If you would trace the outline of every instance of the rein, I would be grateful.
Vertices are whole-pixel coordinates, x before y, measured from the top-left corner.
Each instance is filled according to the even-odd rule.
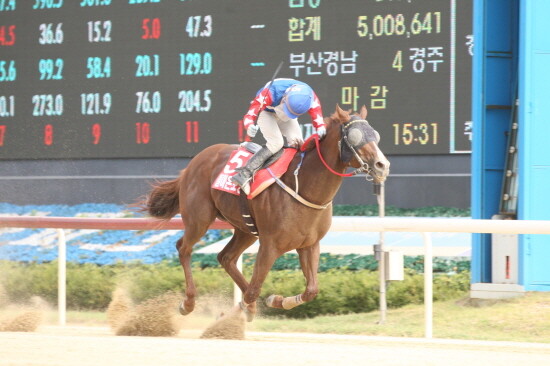
[[[303,148],[308,145],[308,144],[312,139],[315,141],[316,149],[320,158],[320,159],[328,170],[332,173],[339,176],[345,177],[349,177],[353,176],[358,173],[339,173],[334,170],[327,164],[322,155],[320,149],[320,142],[319,144],[320,139],[318,135],[316,134],[312,134],[303,144],[301,148],[301,152],[302,151],[306,150]]]
[[[351,177],[363,172],[369,173],[371,170],[367,163],[364,162],[353,147],[349,142],[345,133],[343,133],[343,138],[345,142],[354,154],[356,158],[361,165],[361,167],[356,169],[351,173],[340,173],[335,171],[328,165],[324,159],[320,150],[320,137],[316,134],[312,134],[303,144],[300,151],[304,151],[309,142],[313,139],[316,145],[316,149],[319,157],[322,162],[329,171],[334,174],[343,177]],[[369,176],[367,174],[367,181],[368,179]],[[357,122],[358,121],[354,121],[350,123]]]
[[[296,190],[294,191],[273,174],[273,173],[268,166],[267,170],[275,181],[280,187],[301,203],[309,207],[320,210],[327,208],[332,202],[331,201],[323,205],[317,205],[306,200],[298,194],[298,173],[303,161],[303,157],[305,152],[305,146],[307,146],[312,139],[315,141],[316,149],[319,157],[322,162],[329,171],[334,174],[343,177],[349,177],[357,175],[358,173],[365,172],[367,173],[367,181],[369,176],[368,173],[372,170],[367,163],[363,161],[355,149],[348,140],[345,131],[345,127],[342,125],[342,138],[354,154],[361,167],[350,173],[340,173],[331,168],[326,162],[322,155],[320,148],[320,139],[317,134],[313,134],[303,143],[301,148],[300,148],[302,159],[294,173],[296,184]],[[355,120],[349,123],[357,122],[367,122],[364,120]]]

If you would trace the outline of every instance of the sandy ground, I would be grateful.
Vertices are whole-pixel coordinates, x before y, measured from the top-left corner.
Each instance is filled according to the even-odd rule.
[[[0,365],[76,365],[80,366],[95,365],[156,365],[168,366],[175,365],[224,365],[254,366],[295,364],[302,365],[441,365],[449,366],[458,365],[550,365],[550,344],[503,342],[488,342],[357,336],[267,333],[246,332],[246,340],[225,340],[199,339],[200,331],[181,331],[177,337],[138,337],[114,336],[108,327],[42,326],[35,333],[0,332]]]

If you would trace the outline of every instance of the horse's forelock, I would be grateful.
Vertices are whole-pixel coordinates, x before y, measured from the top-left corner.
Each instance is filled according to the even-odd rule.
[[[362,119],[364,119],[364,118],[360,113],[356,112],[355,113],[351,110],[346,110],[348,111],[341,111],[341,113],[338,113],[338,111],[334,112],[330,117],[325,117],[324,121],[327,126],[327,129],[333,126],[334,125],[338,126],[341,124],[345,124],[350,121],[352,117],[358,117]]]

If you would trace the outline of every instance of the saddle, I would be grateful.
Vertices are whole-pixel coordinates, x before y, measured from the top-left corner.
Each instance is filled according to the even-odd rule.
[[[250,193],[246,198],[251,199],[255,197],[276,181],[275,178],[280,178],[287,170],[289,165],[297,151],[297,149],[289,147],[284,147],[265,162],[259,170],[255,173],[250,186]],[[237,173],[235,169],[243,166],[255,153],[261,149],[260,145],[253,142],[247,142],[240,145],[238,149],[233,152],[224,167],[215,180],[211,187],[218,190],[227,192],[236,195],[240,195],[240,187],[232,183],[230,178]]]

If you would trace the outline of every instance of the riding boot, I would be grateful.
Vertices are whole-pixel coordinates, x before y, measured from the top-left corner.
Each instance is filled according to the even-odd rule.
[[[265,161],[273,155],[269,149],[264,146],[248,160],[244,167],[236,169],[237,173],[231,178],[232,182],[241,187],[245,194],[249,195],[250,191],[250,185],[249,183],[253,176],[256,171],[261,168]]]

